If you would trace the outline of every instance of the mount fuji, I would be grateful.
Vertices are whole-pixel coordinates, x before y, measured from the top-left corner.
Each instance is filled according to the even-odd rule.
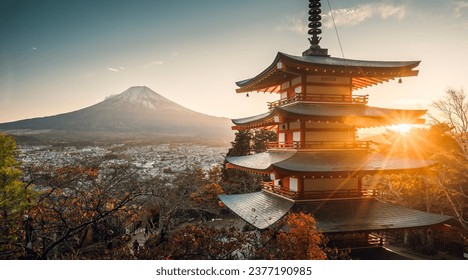
[[[233,134],[230,129],[231,123],[229,119],[211,116],[190,110],[162,96],[145,86],[134,86],[119,94],[107,98],[101,102],[83,109],[53,116],[29,119],[0,124],[0,131],[6,131],[12,134],[27,132],[31,135],[35,130],[42,134],[46,131],[55,135],[61,135],[76,140],[75,137],[96,138],[116,137],[120,139],[140,138],[144,136],[182,138],[186,137],[219,140],[230,140]]]

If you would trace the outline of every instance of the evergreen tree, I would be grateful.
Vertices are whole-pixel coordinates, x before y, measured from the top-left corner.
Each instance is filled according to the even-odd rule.
[[[226,156],[238,156],[249,155],[251,150],[252,134],[251,130],[240,130],[236,132],[234,141],[232,143],[231,141],[232,148],[230,148]]]
[[[253,131],[253,135],[252,144],[253,142],[252,148],[255,153],[258,153],[265,152],[267,148],[267,143],[270,142],[276,142],[278,138],[276,132],[274,131],[262,129],[256,129]]]
[[[236,132],[235,140],[231,142],[232,147],[228,152],[226,156],[243,156],[251,154],[252,152],[257,153],[266,151],[266,145],[267,141],[276,141],[277,137],[275,132],[261,129],[256,129],[254,130],[241,130]],[[236,169],[226,169],[226,161],[222,170],[222,182],[221,184],[225,193],[230,194],[254,192],[260,190],[260,183],[262,179],[261,175],[246,172]]]
[[[9,258],[18,258],[22,253],[28,239],[25,232],[23,230],[23,220],[31,203],[33,192],[27,189],[27,186],[20,180],[22,173],[19,168],[19,164],[16,160],[17,152],[15,140],[10,136],[0,134],[0,226],[1,230],[0,239],[0,258],[8,259]],[[28,219],[24,219],[24,224],[28,226]],[[26,240],[22,239],[25,234]]]

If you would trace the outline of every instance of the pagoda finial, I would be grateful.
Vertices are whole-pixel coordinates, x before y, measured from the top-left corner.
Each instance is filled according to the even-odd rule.
[[[310,45],[309,49],[303,52],[303,56],[317,55],[324,56],[328,56],[328,49],[322,49],[319,44],[322,38],[318,36],[322,33],[321,26],[322,26],[321,19],[321,0],[309,0],[309,19],[308,17],[309,23],[308,25],[309,29],[308,34],[313,37],[308,38]]]

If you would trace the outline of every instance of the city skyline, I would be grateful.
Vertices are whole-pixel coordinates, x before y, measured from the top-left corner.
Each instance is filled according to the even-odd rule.
[[[167,98],[188,108],[209,115],[236,118],[267,112],[265,101],[277,99],[275,95],[256,93],[247,98],[242,94],[235,93],[236,82],[253,76],[270,65],[278,51],[298,56],[308,47],[307,22],[308,0],[282,1],[221,1],[201,0],[172,2],[158,1],[97,1],[59,1],[35,2],[0,1],[0,35],[3,42],[0,50],[0,122],[47,116],[73,111],[98,103],[110,95],[121,93],[131,86],[145,85]],[[368,60],[422,60],[419,77],[404,78],[401,85],[396,80],[356,92],[356,94],[370,94],[370,106],[397,108],[428,108],[431,102],[441,98],[447,88],[466,88],[468,38],[462,35],[468,31],[468,1],[378,1],[355,0],[351,1],[330,1],[343,49],[342,54],[329,13],[328,2],[322,2],[323,30],[321,46],[328,49],[331,56]]]

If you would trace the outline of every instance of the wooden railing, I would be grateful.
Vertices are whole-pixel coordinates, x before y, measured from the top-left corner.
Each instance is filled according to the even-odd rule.
[[[373,142],[371,141],[307,141],[303,142],[297,141],[287,142],[283,143],[277,142],[267,142],[267,149],[280,149],[282,148],[287,149],[370,149]]]
[[[308,94],[304,95],[300,94],[296,94],[294,97],[284,98],[272,102],[268,102],[268,109],[272,109],[278,106],[298,101],[314,102],[323,103],[347,103],[368,104],[368,95],[349,95],[327,94]]]
[[[262,182],[262,189],[266,191],[281,195],[289,198],[296,199],[318,199],[341,198],[345,198],[368,197],[375,197],[378,195],[378,191],[375,189],[364,189],[360,191],[356,189],[350,190],[329,190],[311,191],[297,192],[282,188],[281,186],[276,185],[271,181]]]

